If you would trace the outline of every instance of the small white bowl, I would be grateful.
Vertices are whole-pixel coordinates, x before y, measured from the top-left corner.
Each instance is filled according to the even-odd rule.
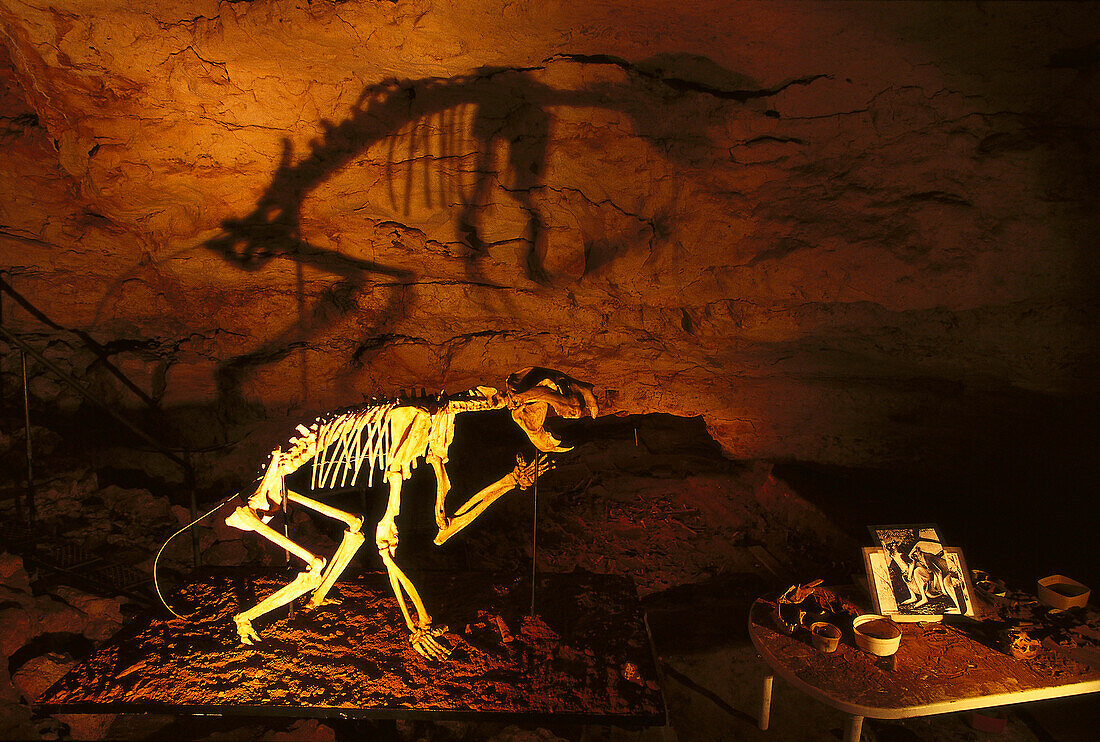
[[[813,623],[810,627],[811,635],[811,644],[817,649],[824,653],[831,653],[837,649],[841,636],[841,630],[832,623],[822,621]]]
[[[883,657],[893,655],[899,649],[901,638],[901,629],[890,619],[880,615],[872,614],[866,614],[856,617],[853,621],[853,628],[856,645],[861,649],[870,653]],[[866,632],[863,626],[875,621],[882,621],[881,631],[876,631],[874,636]],[[877,624],[875,628],[881,628]]]
[[[1087,586],[1077,581],[1062,575],[1052,575],[1038,580],[1038,596],[1042,602],[1054,608],[1062,610],[1086,605],[1089,599],[1091,591]]]

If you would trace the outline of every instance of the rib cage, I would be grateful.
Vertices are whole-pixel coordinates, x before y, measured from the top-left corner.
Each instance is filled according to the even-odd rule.
[[[368,469],[368,483],[373,484],[374,469],[385,471],[390,459],[390,445],[393,438],[390,422],[390,412],[399,404],[391,402],[353,409],[317,420],[308,428],[303,425],[296,426],[300,437],[290,438],[288,451],[274,453],[271,464],[283,476],[293,473],[312,459],[311,476],[311,489],[322,489],[355,485],[365,462]]]
[[[443,395],[414,400],[387,401],[350,409],[319,418],[311,426],[297,425],[299,436],[290,438],[287,450],[278,449],[274,452],[259,490],[266,495],[276,488],[281,494],[284,489],[282,478],[296,471],[311,460],[311,490],[356,486],[362,472],[363,464],[367,465],[368,486],[373,486],[373,476],[376,469],[384,473],[392,465],[411,468],[426,451],[416,451],[410,461],[392,462],[392,454],[406,432],[393,429],[392,414],[395,409],[417,407],[433,417],[433,429],[441,416],[451,423],[455,414],[492,409],[501,404],[494,394],[485,397],[478,389],[452,398]]]
[[[394,405],[384,405],[342,415],[322,425],[317,434],[311,476],[311,489],[336,488],[338,480],[340,487],[348,486],[348,476],[351,475],[350,487],[355,485],[364,462],[368,463],[368,486],[372,485],[375,467],[384,471],[389,462],[392,436],[389,414]]]

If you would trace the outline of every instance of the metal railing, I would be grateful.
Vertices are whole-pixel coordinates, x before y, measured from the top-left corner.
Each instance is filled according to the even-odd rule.
[[[28,355],[70,388],[101,410],[143,442],[181,468],[188,495],[192,521],[197,517],[196,482],[189,451],[171,448],[162,443],[102,402],[70,374],[56,365],[22,338],[9,330],[0,323],[0,336],[20,349],[26,449],[27,477],[27,509],[32,525],[35,517],[34,490],[34,464],[31,437],[31,428],[26,360]],[[106,368],[151,409],[157,409],[157,403],[110,362],[107,350],[84,332],[71,330],[58,325],[12,288],[4,278],[0,276],[0,292],[11,297],[33,317],[54,330],[73,334],[101,360]],[[197,530],[192,529],[192,548],[194,565],[199,565],[199,547]],[[17,497],[17,508],[21,518],[22,510]]]

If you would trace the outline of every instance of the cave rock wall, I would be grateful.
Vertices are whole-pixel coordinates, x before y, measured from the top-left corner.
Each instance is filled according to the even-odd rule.
[[[728,453],[851,463],[909,459],[947,448],[989,422],[979,412],[958,415],[973,400],[1077,395],[1091,377],[1095,278],[1098,13],[1094,4],[607,2],[385,2],[60,0],[51,4],[0,0],[3,91],[0,249],[9,282],[61,326],[86,331],[165,408],[211,404],[294,411],[344,405],[397,388],[463,389],[532,364],[552,366],[597,384],[606,410],[702,415]],[[67,338],[8,302],[4,322],[34,338],[80,377],[96,373],[86,354],[70,352]],[[40,394],[65,394],[43,380]]]

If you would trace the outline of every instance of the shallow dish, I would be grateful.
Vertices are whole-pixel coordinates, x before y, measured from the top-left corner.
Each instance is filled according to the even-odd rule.
[[[884,616],[873,614],[865,614],[857,617],[853,620],[853,628],[856,645],[863,650],[879,656],[889,656],[894,654],[900,646],[901,630],[894,622]]]
[[[1054,608],[1062,610],[1086,605],[1090,596],[1091,590],[1084,584],[1063,575],[1052,575],[1038,580],[1038,596],[1042,602]]]

